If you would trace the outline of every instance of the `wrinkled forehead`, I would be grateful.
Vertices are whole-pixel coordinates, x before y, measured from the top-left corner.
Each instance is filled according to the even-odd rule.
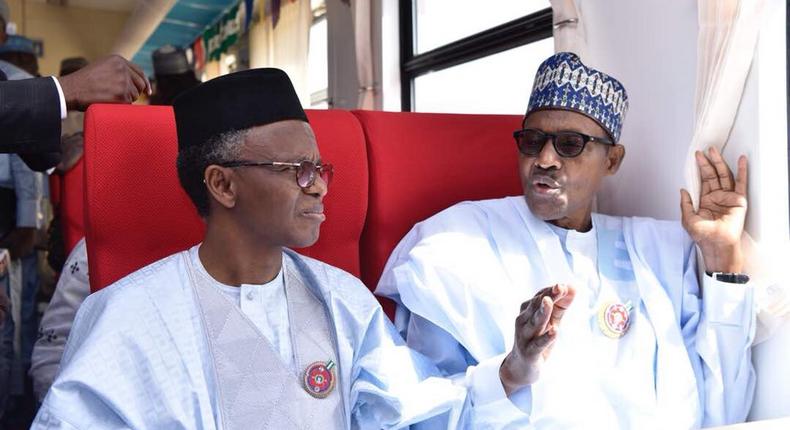
[[[245,141],[245,149],[251,155],[256,155],[268,157],[284,157],[282,161],[302,159],[317,160],[319,156],[315,136],[309,123],[297,120],[285,120],[249,129]]]

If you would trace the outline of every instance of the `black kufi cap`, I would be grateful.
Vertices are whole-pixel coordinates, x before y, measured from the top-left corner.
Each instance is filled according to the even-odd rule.
[[[241,130],[285,120],[295,120],[308,121],[295,90],[286,73],[279,69],[271,68],[262,68],[238,72],[218,77],[189,90],[176,98],[173,105],[177,128],[179,151],[191,147],[205,144],[211,138],[226,132]]]

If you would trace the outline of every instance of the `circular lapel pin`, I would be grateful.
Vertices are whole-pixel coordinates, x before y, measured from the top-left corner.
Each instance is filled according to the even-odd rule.
[[[305,370],[303,379],[304,385],[304,389],[312,396],[320,399],[325,398],[331,393],[335,386],[335,375],[334,370],[335,364],[331,359],[327,362],[315,362],[309,365]]]
[[[630,316],[631,306],[630,302],[625,304],[614,302],[607,302],[602,305],[598,313],[598,321],[601,331],[607,336],[614,339],[618,339],[625,335],[630,325]]]

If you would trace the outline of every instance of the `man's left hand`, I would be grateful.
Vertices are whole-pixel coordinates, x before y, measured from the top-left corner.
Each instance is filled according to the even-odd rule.
[[[743,256],[740,243],[747,210],[747,157],[739,156],[737,176],[733,179],[733,174],[717,149],[711,146],[707,156],[699,150],[695,154],[701,177],[701,189],[699,203],[699,207],[695,212],[690,194],[684,189],[681,190],[681,202],[682,224],[701,250],[706,270],[710,272],[725,272],[740,273],[743,269]]]

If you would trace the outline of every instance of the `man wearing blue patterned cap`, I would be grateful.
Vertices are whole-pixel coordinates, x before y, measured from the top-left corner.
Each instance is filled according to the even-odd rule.
[[[735,178],[717,151],[696,154],[703,182],[699,209],[694,210],[688,192],[681,191],[682,223],[592,213],[593,200],[603,178],[616,174],[626,152],[619,139],[628,101],[624,86],[614,78],[584,65],[574,53],[559,53],[546,60],[538,70],[522,129],[515,131],[524,196],[460,203],[416,225],[392,253],[376,292],[397,301],[396,324],[410,346],[431,358],[447,374],[489,382],[490,392],[472,393],[472,404],[498,398],[501,404],[496,414],[477,414],[478,427],[554,429],[563,428],[682,429],[744,421],[750,408],[755,382],[750,353],[755,324],[755,309],[739,243],[746,212],[746,159],[741,156]],[[702,280],[697,277],[697,246],[702,256]]]

